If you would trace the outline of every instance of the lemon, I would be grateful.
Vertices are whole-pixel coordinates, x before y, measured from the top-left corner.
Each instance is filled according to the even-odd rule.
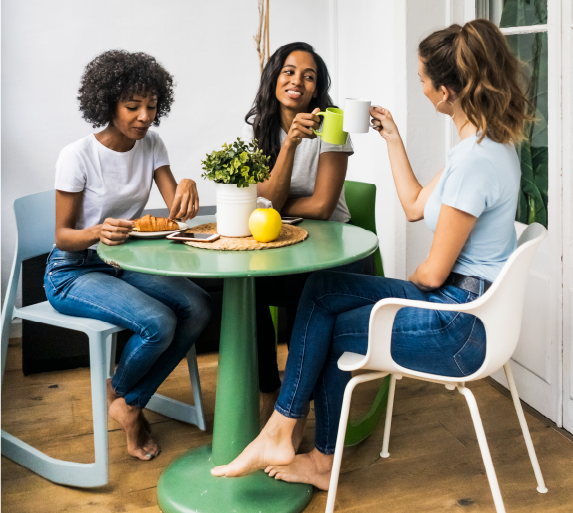
[[[275,209],[269,208],[267,209],[259,208],[254,210],[249,219],[249,228],[254,238],[260,242],[270,242],[276,239],[280,232],[282,225],[281,216]]]

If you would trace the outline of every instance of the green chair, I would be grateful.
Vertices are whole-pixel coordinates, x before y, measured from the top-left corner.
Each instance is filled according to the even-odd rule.
[[[376,194],[376,185],[346,180],[345,185],[345,198],[351,217],[350,223],[376,234],[375,212]],[[346,431],[345,442],[346,446],[356,445],[370,436],[375,429],[387,406],[390,381],[389,377],[385,377],[374,401],[368,413],[358,420],[349,419]],[[375,276],[384,276],[381,254],[379,247],[374,254]]]

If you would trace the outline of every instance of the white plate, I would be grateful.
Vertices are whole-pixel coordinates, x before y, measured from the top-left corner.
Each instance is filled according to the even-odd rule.
[[[164,237],[179,230],[168,230],[164,231],[143,232],[135,231],[129,232],[129,236],[140,238],[159,238]],[[182,222],[177,222],[180,230],[188,229],[188,225]]]

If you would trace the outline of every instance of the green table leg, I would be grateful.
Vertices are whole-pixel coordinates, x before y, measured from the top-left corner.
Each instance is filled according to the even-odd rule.
[[[302,512],[312,497],[312,486],[274,480],[261,471],[239,478],[216,478],[209,473],[213,466],[230,463],[259,433],[259,411],[256,339],[254,278],[226,278],[224,287],[223,308],[213,442],[213,446],[192,450],[173,462],[161,475],[158,485],[158,500],[160,509],[165,513],[295,513]]]

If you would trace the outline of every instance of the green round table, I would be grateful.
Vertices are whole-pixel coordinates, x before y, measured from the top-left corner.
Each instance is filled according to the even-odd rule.
[[[162,473],[158,484],[159,507],[165,513],[290,513],[301,512],[312,498],[312,485],[287,483],[270,478],[262,471],[238,478],[215,478],[209,473],[213,467],[230,463],[259,433],[259,406],[255,306],[255,277],[296,274],[330,268],[360,260],[374,252],[378,246],[378,239],[373,233],[348,224],[306,220],[298,225],[308,231],[309,237],[301,243],[286,247],[259,251],[218,251],[196,248],[163,239],[129,239],[124,245],[114,246],[98,245],[98,254],[106,262],[115,267],[147,274],[211,278],[224,278],[223,311],[220,342],[218,376],[212,446],[192,450],[176,460]],[[186,222],[190,226],[216,221],[214,216],[205,216]]]

